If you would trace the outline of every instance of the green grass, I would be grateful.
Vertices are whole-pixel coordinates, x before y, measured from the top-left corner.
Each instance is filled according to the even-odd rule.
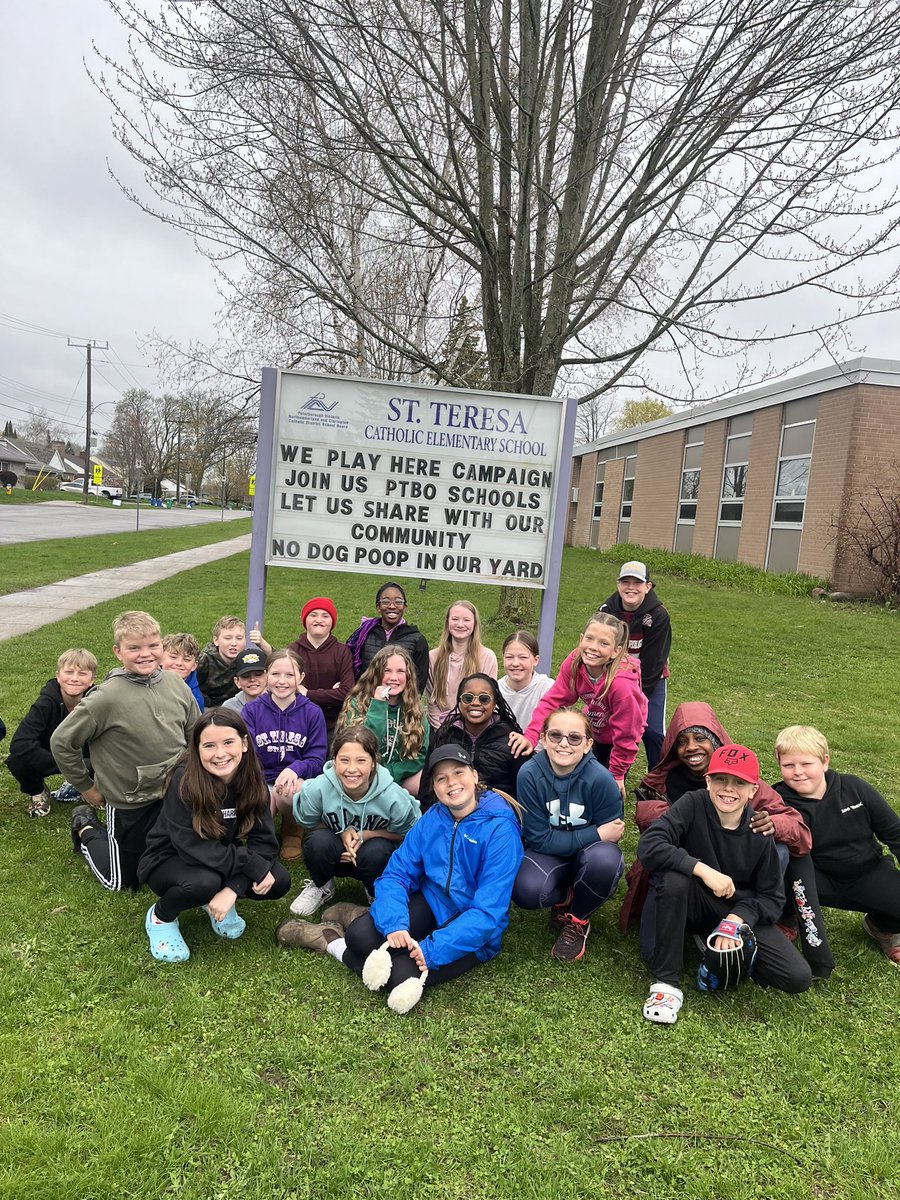
[[[767,572],[743,563],[729,562],[696,554],[679,553],[627,543],[622,543],[596,553],[600,561],[617,569],[622,563],[634,558],[647,564],[652,578],[659,574],[704,582],[719,588],[735,588],[762,594],[781,594],[791,596],[807,596],[814,587],[828,588],[828,580],[798,572],[788,573]]]
[[[57,581],[100,569],[122,566],[158,556],[237,537],[250,531],[250,517],[200,525],[122,532],[79,538],[52,539],[27,544],[27,552],[22,544],[0,545],[0,595]]]
[[[34,491],[27,488],[16,487],[10,496],[4,489],[0,489],[0,507],[26,504],[43,503],[60,500],[78,503],[82,502],[82,494],[54,489],[41,489]],[[90,505],[108,508],[112,506],[112,501],[101,496],[89,494],[88,501]]]
[[[104,894],[71,852],[64,808],[31,823],[10,779],[0,778],[0,1001],[8,1018],[0,1030],[0,1200],[177,1197],[187,1200],[320,1200],[327,1197],[570,1200],[574,1197],[684,1197],[797,1200],[900,1196],[898,976],[861,932],[857,915],[828,913],[838,968],[830,982],[794,999],[747,986],[717,1002],[688,988],[682,1017],[673,1029],[650,1026],[639,1016],[648,980],[633,937],[616,932],[616,902],[600,911],[583,962],[569,967],[551,961],[545,915],[514,911],[502,954],[496,961],[432,993],[406,1018],[397,1018],[353,976],[328,959],[276,950],[271,934],[287,903],[241,905],[249,927],[240,943],[220,942],[197,913],[182,919],[193,959],[180,968],[155,964],[147,952],[142,920],[150,897]],[[757,748],[771,779],[773,735],[789,721],[812,721],[829,734],[836,768],[861,772],[897,801],[893,723],[898,617],[880,609],[834,608],[807,599],[718,588],[656,572],[660,594],[673,615],[672,700],[712,700],[730,733]],[[13,728],[66,645],[89,645],[111,666],[109,625],[121,599],[0,646],[1,714]],[[135,594],[127,602],[156,612],[165,630],[190,629],[203,641],[217,616],[245,605],[245,555],[203,567]],[[320,593],[335,597],[344,636],[371,607],[378,578],[277,569],[270,572],[265,633],[274,644],[295,637],[304,599]],[[616,567],[588,550],[566,551],[553,666],[573,647],[587,613],[612,590]],[[430,583],[423,595],[410,583],[411,616],[433,644],[447,603],[465,593],[488,615],[497,607],[494,589]],[[507,627],[492,621],[486,639],[498,651]],[[353,884],[342,884],[338,895],[358,899]],[[636,839],[632,827],[624,847],[630,860]]]

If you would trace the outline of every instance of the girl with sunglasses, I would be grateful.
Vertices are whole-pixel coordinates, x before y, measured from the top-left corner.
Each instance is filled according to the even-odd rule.
[[[482,785],[515,797],[519,770],[525,755],[531,755],[532,747],[521,738],[521,727],[501,694],[497,680],[489,675],[478,672],[464,676],[458,685],[455,705],[432,738],[432,748],[453,744],[462,745],[471,757]],[[435,801],[432,793],[421,799],[423,810]],[[513,739],[516,749],[510,747],[511,735],[519,735]]]
[[[592,753],[593,733],[589,719],[580,711],[564,707],[547,714],[540,733],[540,745],[544,751],[525,764],[519,772],[517,797],[523,808],[523,838],[526,851],[514,885],[513,900],[524,909],[550,908],[549,928],[556,936],[550,955],[561,961],[576,961],[583,958],[592,914],[614,894],[625,865],[619,843],[624,835],[623,806],[620,791],[610,772],[598,763]]]

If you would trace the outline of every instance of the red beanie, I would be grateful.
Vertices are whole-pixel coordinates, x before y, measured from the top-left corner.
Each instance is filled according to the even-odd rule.
[[[337,613],[334,603],[328,597],[316,597],[309,600],[304,606],[301,612],[301,623],[305,629],[308,614],[312,611],[317,609],[321,609],[327,612],[332,618],[333,626],[336,626],[337,620]]]

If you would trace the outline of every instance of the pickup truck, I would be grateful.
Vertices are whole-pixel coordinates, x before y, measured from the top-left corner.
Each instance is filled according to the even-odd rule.
[[[88,487],[89,494],[110,499],[122,499],[122,488],[106,484],[98,485],[89,482]],[[61,484],[59,490],[66,492],[82,494],[84,490],[83,479],[77,479],[70,482]]]

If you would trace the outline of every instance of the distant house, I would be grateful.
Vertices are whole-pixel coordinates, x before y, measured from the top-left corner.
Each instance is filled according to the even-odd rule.
[[[900,361],[860,358],[731,396],[721,401],[613,434],[574,450],[567,542],[604,549],[621,541],[746,563],[772,571],[798,571],[829,578],[836,588],[864,591],[872,580],[854,547],[835,530],[835,521],[853,500],[890,476],[900,459]]]
[[[0,470],[8,470],[20,477],[32,470],[30,464],[32,460],[30,456],[16,445],[11,439],[0,438]]]

